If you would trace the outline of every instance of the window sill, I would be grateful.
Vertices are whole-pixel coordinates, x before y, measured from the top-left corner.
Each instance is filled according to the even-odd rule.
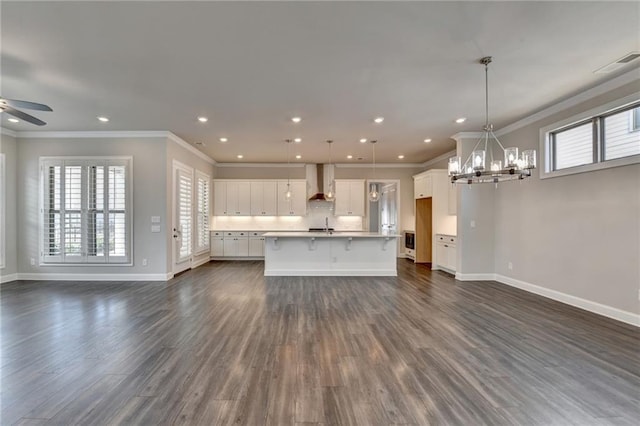
[[[582,173],[595,171],[618,167],[636,164],[640,164],[640,155],[634,155],[636,156],[625,157],[617,159],[596,163],[579,166],[553,171],[546,172],[541,170],[539,177],[541,179],[545,179],[558,177]]]

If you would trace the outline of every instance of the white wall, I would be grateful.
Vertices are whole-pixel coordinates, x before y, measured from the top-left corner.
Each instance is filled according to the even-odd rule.
[[[3,133],[0,133],[0,153],[5,154],[5,228],[5,264],[4,268],[0,269],[0,282],[11,279],[13,275],[17,273],[17,224],[16,191],[16,180],[17,174],[16,170],[17,156],[17,151],[16,138]]]
[[[538,292],[618,318],[631,318],[624,313],[639,314],[640,260],[640,166],[636,164],[604,170],[540,180],[536,171],[532,177],[522,182],[502,183],[497,190],[491,185],[485,185],[493,197],[463,189],[459,209],[459,235],[462,241],[462,272],[469,274],[487,272],[486,263],[476,265],[475,256],[481,255],[481,239],[467,225],[470,219],[494,213],[494,240],[486,238],[486,246],[494,250],[492,270],[507,281],[514,281],[539,287]],[[539,132],[541,128],[595,107],[636,92],[640,81],[635,81],[534,122],[500,137],[503,146],[517,146],[521,149],[539,149]],[[538,152],[538,164],[542,164],[542,153]],[[510,261],[514,269],[507,268]]]
[[[18,270],[20,274],[117,274],[152,275],[155,280],[165,276],[168,270],[166,248],[167,233],[164,227],[160,233],[150,233],[150,217],[154,215],[161,216],[165,221],[167,200],[165,188],[166,176],[166,138],[70,138],[66,139],[38,138],[19,138],[17,142],[17,174],[18,241],[17,248]],[[39,266],[39,160],[40,156],[133,156],[133,266]],[[148,259],[148,266],[142,266],[142,258]],[[29,262],[32,257],[37,264],[33,266]]]

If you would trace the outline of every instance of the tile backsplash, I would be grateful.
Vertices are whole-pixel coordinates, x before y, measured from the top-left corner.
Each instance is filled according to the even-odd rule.
[[[322,202],[311,202],[308,207],[306,216],[239,216],[235,217],[227,216],[213,216],[211,230],[248,230],[301,231],[305,231],[312,227],[317,228],[321,228],[325,226],[325,218],[329,219],[329,226],[339,231],[358,231],[365,230],[363,217],[357,216],[333,216],[333,204]]]

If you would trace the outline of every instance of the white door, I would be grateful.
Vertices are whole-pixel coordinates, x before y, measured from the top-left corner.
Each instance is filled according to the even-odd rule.
[[[173,211],[173,273],[175,274],[191,268],[192,258],[193,236],[193,169],[178,163],[174,162],[173,170],[174,184]]]

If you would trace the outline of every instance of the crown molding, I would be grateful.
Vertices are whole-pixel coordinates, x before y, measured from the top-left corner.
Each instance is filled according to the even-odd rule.
[[[575,106],[581,103],[630,83],[640,80],[640,68],[636,67],[626,73],[584,91],[528,116],[504,127],[495,132],[496,136],[501,136],[509,133]]]
[[[165,131],[22,131],[16,132],[18,138],[67,138],[65,139],[74,138],[159,138],[168,137],[171,132]]]
[[[449,137],[457,142],[459,142],[464,139],[476,139],[476,140],[484,136],[485,132],[460,132]]]
[[[427,167],[436,163],[443,160],[447,159],[456,155],[456,149],[454,149],[439,156],[427,161],[422,164],[423,167]]]
[[[376,163],[375,166],[377,168],[419,168],[423,167],[423,163],[401,163],[397,164],[393,163]],[[372,163],[357,163],[359,164],[351,163],[334,163],[335,167],[340,168],[373,168]]]
[[[17,138],[17,132],[14,131],[3,127],[0,127],[0,134],[2,134],[16,138]]]
[[[111,139],[134,138],[166,138],[187,150],[202,159],[211,164],[216,164],[215,160],[191,145],[170,131],[21,131],[19,132],[5,133],[15,137],[22,138],[36,138],[81,139],[98,138]],[[2,128],[3,134],[7,131],[12,132],[7,129]]]
[[[213,165],[217,165],[216,161],[181,138],[171,132],[167,131],[166,136],[169,140],[173,142],[192,153],[202,159],[208,163]]]
[[[227,168],[300,168],[305,167],[305,163],[293,163],[289,164],[285,163],[216,163],[216,167]]]

